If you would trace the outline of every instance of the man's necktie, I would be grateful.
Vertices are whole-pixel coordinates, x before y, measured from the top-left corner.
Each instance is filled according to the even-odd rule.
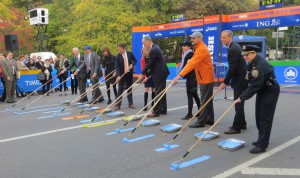
[[[123,55],[124,63],[124,73],[125,73],[129,72],[128,63],[127,57],[125,53],[123,54],[121,55]]]
[[[90,54],[88,54],[88,70],[89,72],[91,67],[90,66]]]

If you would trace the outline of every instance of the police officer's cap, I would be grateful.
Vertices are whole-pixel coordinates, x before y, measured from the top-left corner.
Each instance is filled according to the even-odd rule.
[[[252,52],[260,52],[260,48],[258,46],[254,45],[243,45],[242,48],[242,55],[245,55]]]

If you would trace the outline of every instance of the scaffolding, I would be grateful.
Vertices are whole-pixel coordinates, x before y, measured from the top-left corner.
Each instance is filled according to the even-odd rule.
[[[300,60],[300,26],[294,26],[291,32],[286,32],[287,38],[284,43],[283,46],[284,59],[287,60]]]

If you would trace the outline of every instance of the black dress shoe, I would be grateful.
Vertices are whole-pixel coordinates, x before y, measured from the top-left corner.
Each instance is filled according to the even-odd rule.
[[[146,106],[143,110],[143,111],[147,111],[147,107]]]
[[[252,154],[256,154],[265,152],[267,150],[265,148],[261,148],[261,147],[256,146],[248,151]]]
[[[230,127],[229,130],[224,132],[224,134],[237,134],[242,132],[240,130],[236,130]]]
[[[188,114],[184,117],[180,119],[184,120],[188,120],[193,117],[193,115]]]
[[[103,97],[102,99],[99,99],[98,101],[99,103],[104,101]]]
[[[205,123],[208,125],[214,125],[214,122],[209,121]]]
[[[205,124],[202,124],[198,122],[196,122],[188,126],[191,128],[196,128],[205,127]]]
[[[256,146],[257,145],[257,141],[255,141],[251,143],[253,144],[251,145]]]
[[[110,99],[107,103],[107,104],[111,104],[111,100]]]

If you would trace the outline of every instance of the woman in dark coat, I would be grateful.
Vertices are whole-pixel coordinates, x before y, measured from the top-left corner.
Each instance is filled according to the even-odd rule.
[[[51,76],[52,70],[53,70],[51,65],[50,64],[49,59],[46,59],[44,64],[41,69],[41,71],[45,73],[46,78],[45,78],[46,80],[39,81],[44,85],[44,86],[42,88],[42,94],[44,94],[50,90],[50,84],[52,83],[47,81],[51,80],[52,80],[52,74]],[[44,84],[47,82],[48,82],[45,86]],[[49,96],[49,93],[47,93],[47,96]]]
[[[117,92],[116,85],[115,80],[116,82],[115,72],[111,73],[111,72],[115,70],[115,56],[112,55],[108,47],[105,47],[103,50],[103,57],[104,55],[102,62],[102,67],[103,77],[106,81],[106,86],[108,90],[107,92],[108,98],[108,103],[106,104],[111,104],[110,90],[110,86],[112,85],[115,97],[116,99],[117,97]],[[108,79],[110,80],[107,80]]]
[[[60,59],[56,61],[55,66],[56,71],[57,69],[57,73],[59,80],[60,84],[59,86],[60,92],[59,96],[62,96],[62,83],[64,80],[65,82],[63,83],[64,87],[64,93],[65,97],[67,95],[66,93],[67,87],[65,79],[66,80],[68,77],[68,71],[63,72],[65,73],[60,74],[61,71],[65,69],[69,66],[69,62],[68,61],[65,57],[64,54],[60,54]]]

